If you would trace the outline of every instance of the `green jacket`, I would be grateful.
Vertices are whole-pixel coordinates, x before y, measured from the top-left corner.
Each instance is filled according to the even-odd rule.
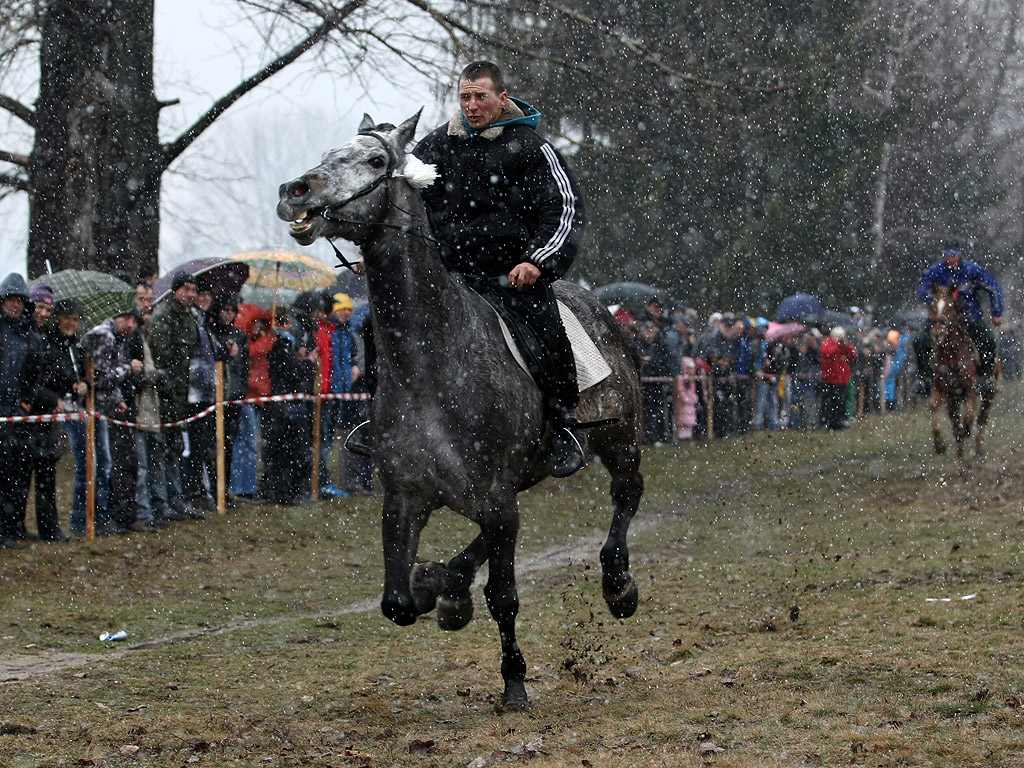
[[[164,372],[159,390],[161,421],[166,422],[185,418],[188,414],[188,401],[190,362],[198,338],[196,323],[192,312],[173,298],[169,298],[157,305],[152,318],[146,327],[146,334],[156,368]]]

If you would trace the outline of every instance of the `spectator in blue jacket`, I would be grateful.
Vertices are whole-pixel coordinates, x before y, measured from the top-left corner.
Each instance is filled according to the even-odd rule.
[[[929,266],[923,273],[918,289],[919,300],[927,304],[931,302],[932,286],[937,285],[954,287],[957,297],[957,310],[964,322],[967,332],[973,341],[979,353],[978,374],[982,395],[994,392],[994,373],[997,354],[996,340],[992,329],[984,321],[984,313],[977,296],[979,291],[988,293],[993,326],[1001,325],[1004,306],[1002,290],[999,284],[989,272],[977,263],[964,259],[961,244],[955,240],[947,240],[944,244],[943,259]],[[930,334],[926,334],[919,348],[920,356],[918,362],[919,368],[926,368],[928,381],[931,377],[930,361],[932,344]]]

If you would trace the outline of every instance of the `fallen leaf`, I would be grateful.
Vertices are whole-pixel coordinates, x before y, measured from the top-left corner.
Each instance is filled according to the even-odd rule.
[[[697,750],[697,754],[700,756],[705,756],[722,753],[725,749],[716,745],[714,742],[707,741],[698,745]]]
[[[482,756],[479,756],[467,764],[466,768],[483,768],[488,765],[488,761],[486,757]]]
[[[435,742],[432,740],[426,740],[414,739],[409,744],[408,750],[410,754],[416,754],[423,755],[427,753],[435,746]]]
[[[140,747],[136,745],[122,745],[119,750],[120,754],[124,757],[133,757],[140,751]]]

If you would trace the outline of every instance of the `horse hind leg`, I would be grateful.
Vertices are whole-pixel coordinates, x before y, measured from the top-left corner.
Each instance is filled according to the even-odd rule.
[[[980,458],[984,456],[984,435],[989,413],[994,397],[994,393],[990,389],[982,394],[981,400],[981,404],[977,420],[977,431],[975,441],[975,455]]]
[[[603,575],[602,582],[603,596],[613,616],[620,619],[628,618],[634,614],[638,605],[638,590],[635,580],[629,570],[629,553],[626,539],[629,525],[638,507],[644,488],[642,475],[636,471],[624,477],[613,477],[611,492],[614,508],[612,524],[600,554]]]

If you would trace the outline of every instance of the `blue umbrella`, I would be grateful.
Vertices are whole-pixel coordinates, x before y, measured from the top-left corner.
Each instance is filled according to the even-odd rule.
[[[784,299],[780,304],[775,319],[779,322],[786,322],[807,320],[813,317],[821,315],[825,310],[817,298],[809,294],[794,294]]]

